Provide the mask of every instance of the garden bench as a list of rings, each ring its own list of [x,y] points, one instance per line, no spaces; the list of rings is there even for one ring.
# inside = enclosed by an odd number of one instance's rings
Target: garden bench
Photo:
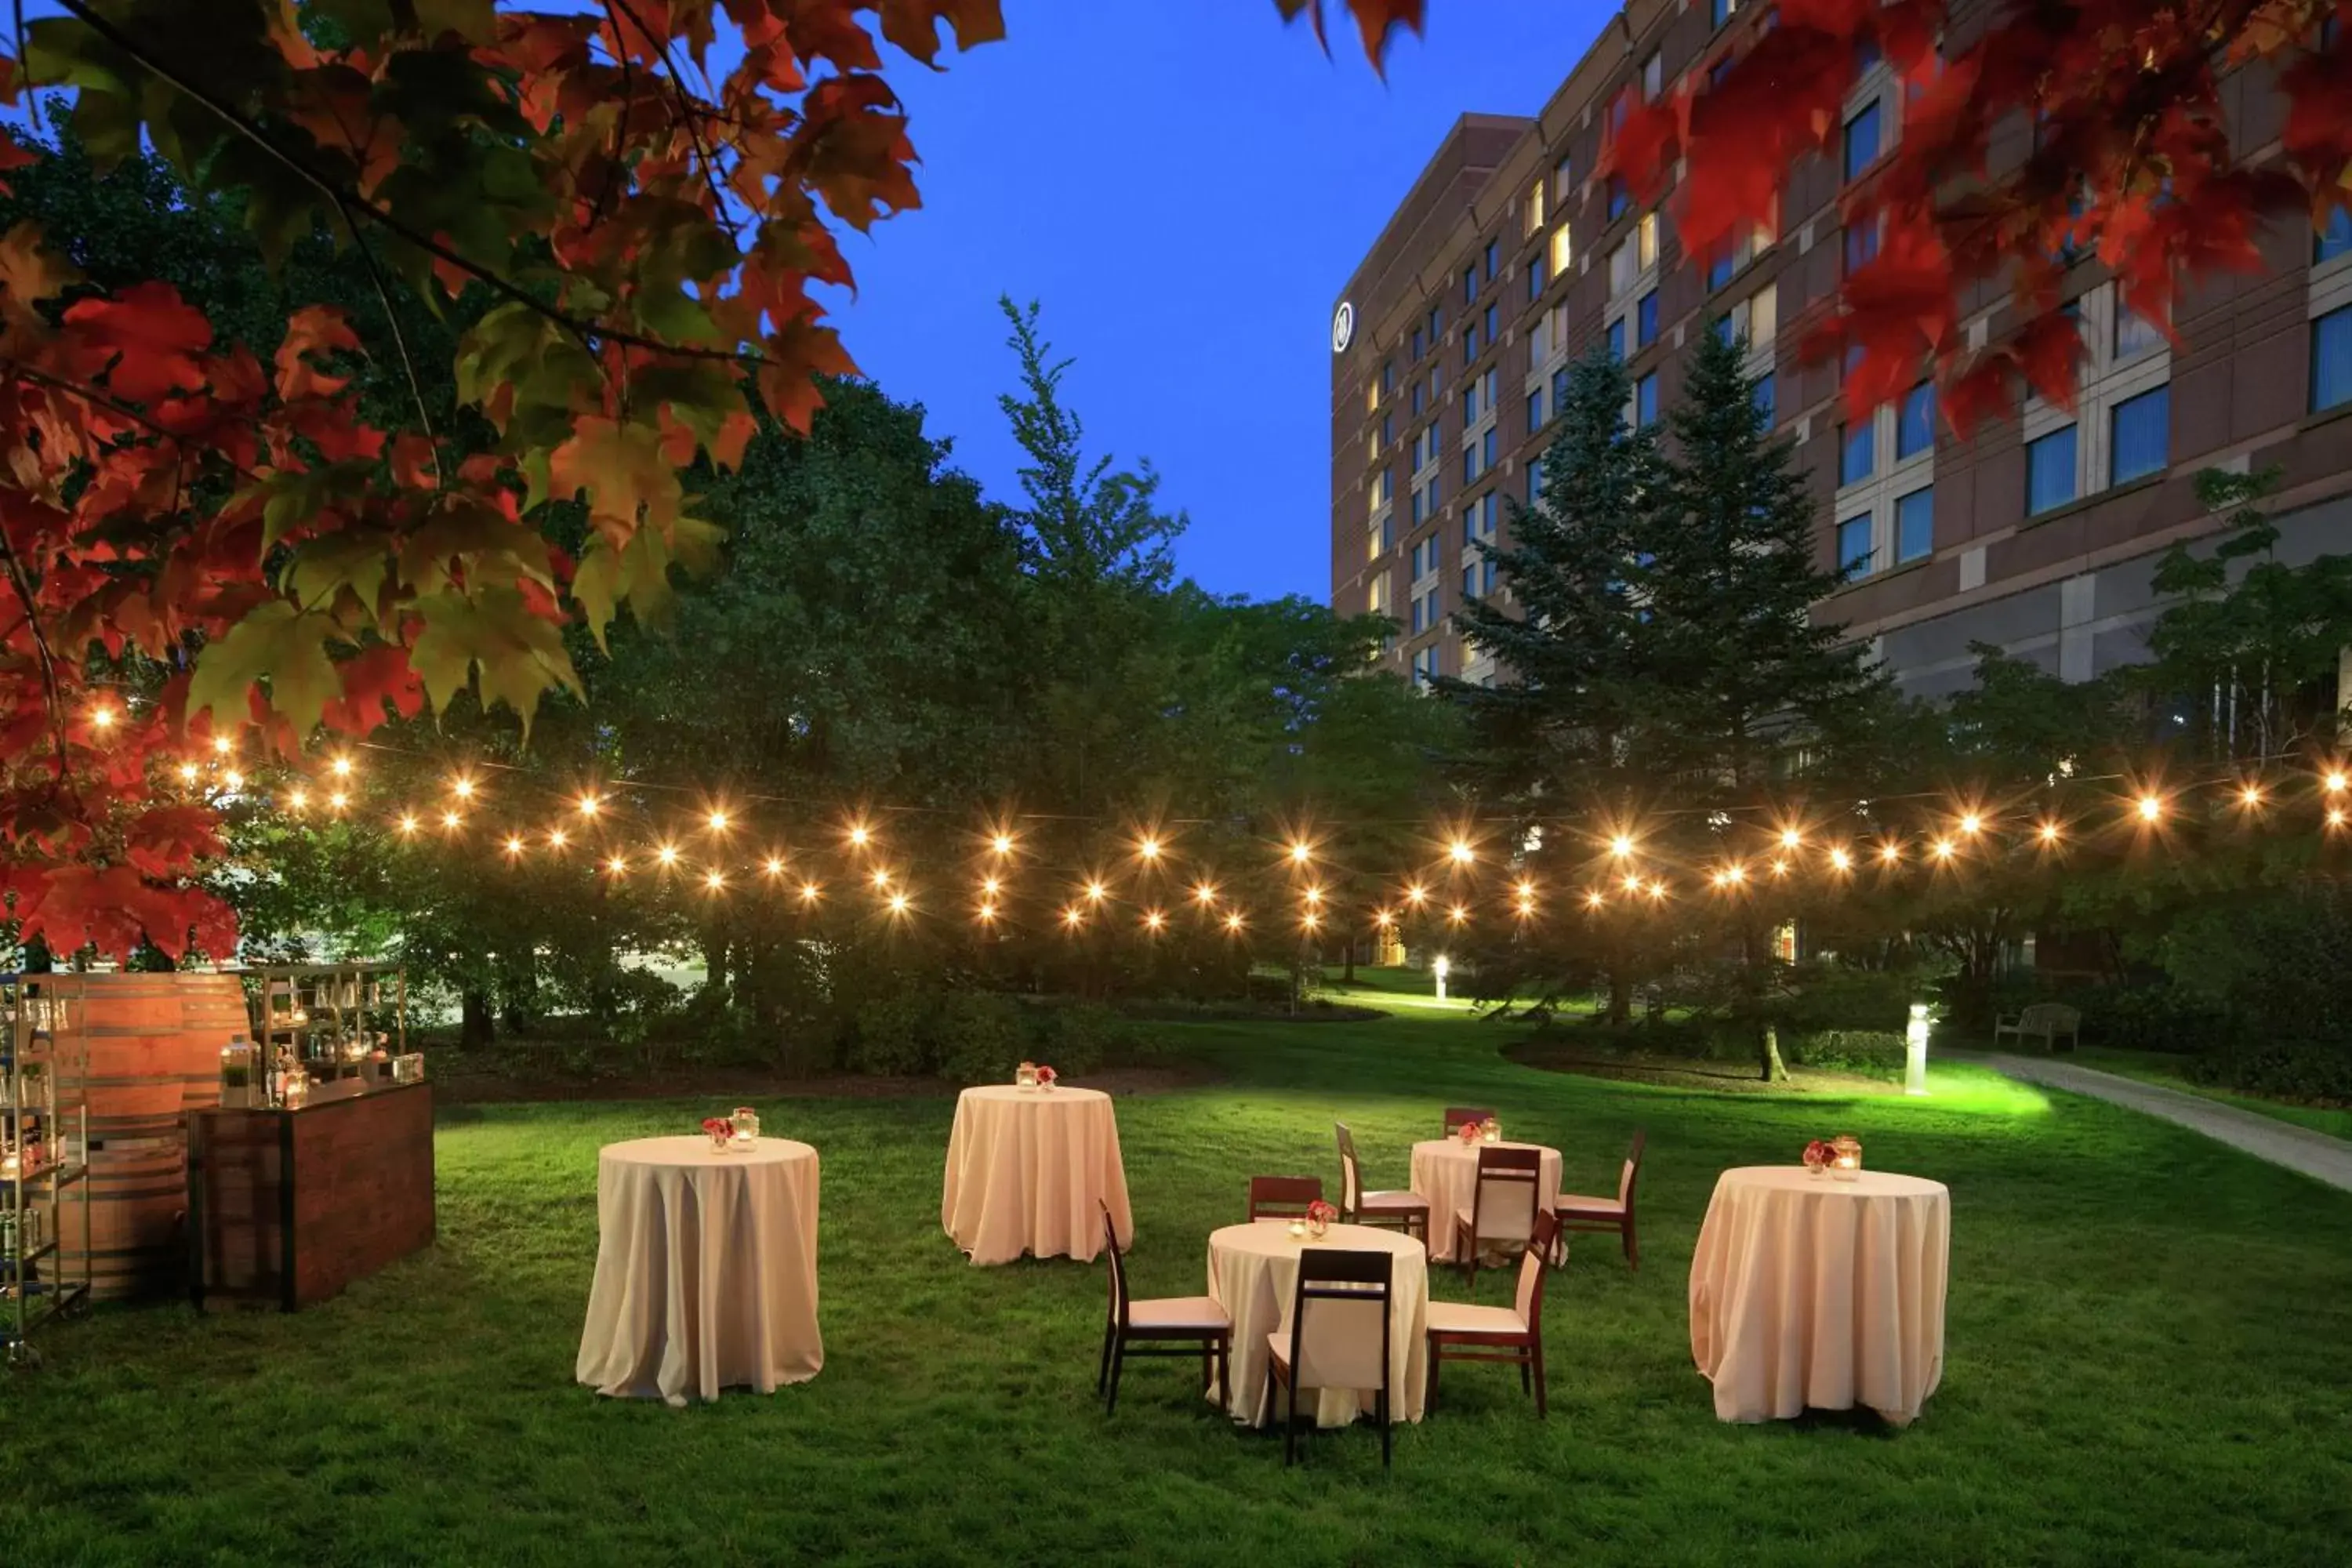
[[[2074,1007],[2057,1004],[2031,1005],[2013,1016],[1997,1016],[1993,1037],[1996,1045],[2006,1036],[2022,1039],[2029,1037],[2041,1038],[2045,1050],[2054,1053],[2056,1037],[2063,1033],[2068,1039],[2068,1049],[2079,1047],[2080,1011]]]

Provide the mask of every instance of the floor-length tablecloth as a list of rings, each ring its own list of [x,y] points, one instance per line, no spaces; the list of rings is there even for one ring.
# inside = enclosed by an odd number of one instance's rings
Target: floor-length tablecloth
[[[946,1160],[941,1215],[943,1227],[976,1265],[1003,1264],[1024,1255],[1095,1259],[1103,1245],[1099,1205],[1108,1205],[1122,1249],[1132,1240],[1132,1220],[1111,1099],[1099,1090],[1066,1087],[1046,1090],[986,1085],[965,1089],[959,1100]]]
[[[1389,1251],[1396,1255],[1391,1287],[1390,1411],[1391,1421],[1418,1421],[1422,1415],[1426,1371],[1427,1254],[1419,1241],[1396,1231],[1360,1226],[1331,1226],[1321,1239],[1291,1236],[1285,1223],[1261,1219],[1213,1231],[1208,1240],[1207,1283],[1209,1295],[1224,1308],[1234,1322],[1229,1415],[1251,1426],[1264,1425],[1274,1414],[1265,1402],[1269,1332],[1287,1331],[1296,1298],[1298,1258],[1303,1248]],[[1371,1411],[1372,1391],[1325,1389],[1314,1394],[1317,1424],[1323,1426],[1342,1426]]]
[[[806,1143],[770,1138],[740,1152],[719,1152],[706,1135],[642,1139],[606,1146],[599,1152],[599,1254],[575,1368],[577,1380],[605,1394],[660,1398],[676,1406],[694,1396],[713,1400],[725,1386],[748,1386],[763,1393],[815,1376],[823,1365],[816,1264],[819,1172],[817,1152]]]
[[[1739,1423],[1793,1417],[1805,1409],[1869,1407],[1899,1426],[1912,1421],[1940,1380],[1948,1274],[1948,1192],[1939,1182],[1868,1170],[1850,1183],[1790,1166],[1726,1170],[1719,1178],[1698,1238],[1689,1281],[1691,1345],[1696,1366],[1712,1383],[1718,1418]]]
[[[1539,1211],[1555,1209],[1559,1195],[1563,1159],[1557,1149],[1507,1141],[1496,1144],[1466,1143],[1457,1137],[1415,1142],[1411,1153],[1410,1189],[1430,1203],[1429,1256],[1444,1260],[1454,1257],[1455,1213],[1470,1209],[1474,1202],[1479,1151],[1486,1148],[1539,1148],[1540,1161],[1538,1199]]]

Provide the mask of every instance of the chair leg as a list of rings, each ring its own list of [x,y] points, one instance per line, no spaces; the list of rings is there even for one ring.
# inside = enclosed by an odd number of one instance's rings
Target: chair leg
[[[1097,1389],[1097,1397],[1101,1397],[1105,1392],[1108,1378],[1113,1342],[1116,1336],[1116,1324],[1107,1323],[1102,1346],[1098,1368]]]
[[[1231,1410],[1230,1379],[1232,1347],[1230,1337],[1216,1342],[1217,1354],[1217,1383],[1220,1409],[1229,1414]]]
[[[1390,1416],[1390,1398],[1388,1389],[1384,1386],[1377,1393],[1376,1408],[1381,1433],[1384,1472],[1391,1468],[1392,1430]]]
[[[1439,1372],[1444,1358],[1438,1342],[1433,1341],[1428,1343],[1428,1365],[1425,1376],[1424,1397],[1424,1417],[1433,1416],[1437,1405],[1439,1383]]]
[[[1534,1391],[1537,1409],[1539,1419],[1546,1418],[1548,1407],[1547,1386],[1541,1340],[1539,1336],[1533,1342],[1531,1348]]]
[[[1201,1380],[1204,1395],[1213,1382],[1212,1352],[1212,1342],[1203,1339],[1201,1348]]]
[[[1630,1270],[1638,1273],[1638,1247],[1634,1222],[1629,1217],[1622,1226],[1623,1250]]]
[[[1518,1363],[1522,1376],[1522,1384],[1523,1394],[1532,1392],[1532,1371],[1530,1362],[1523,1356]]]
[[[1286,1396],[1286,1409],[1285,1416],[1285,1467],[1289,1468],[1294,1462],[1297,1423],[1297,1384],[1295,1375],[1285,1383]]]
[[[1124,1351],[1124,1342],[1121,1338],[1114,1346],[1111,1362],[1106,1407],[1107,1415],[1115,1412],[1116,1402],[1123,1369]]]

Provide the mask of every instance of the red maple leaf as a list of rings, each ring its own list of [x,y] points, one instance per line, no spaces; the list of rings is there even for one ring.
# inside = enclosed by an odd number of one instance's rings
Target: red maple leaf
[[[102,374],[110,391],[121,397],[142,404],[155,402],[174,390],[195,390],[205,385],[205,373],[198,357],[212,341],[210,323],[201,312],[184,303],[173,287],[157,281],[129,285],[113,298],[88,298],[68,307],[63,318],[69,336],[83,350],[81,374],[95,381]]]

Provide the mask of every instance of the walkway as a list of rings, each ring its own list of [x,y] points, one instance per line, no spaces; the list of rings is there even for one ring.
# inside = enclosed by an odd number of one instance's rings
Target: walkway
[[[2248,1153],[2347,1191],[2352,1191],[2352,1142],[2213,1100],[2092,1068],[2043,1058],[1969,1053],[1968,1058],[2011,1078],[2103,1100],[2183,1125]]]

